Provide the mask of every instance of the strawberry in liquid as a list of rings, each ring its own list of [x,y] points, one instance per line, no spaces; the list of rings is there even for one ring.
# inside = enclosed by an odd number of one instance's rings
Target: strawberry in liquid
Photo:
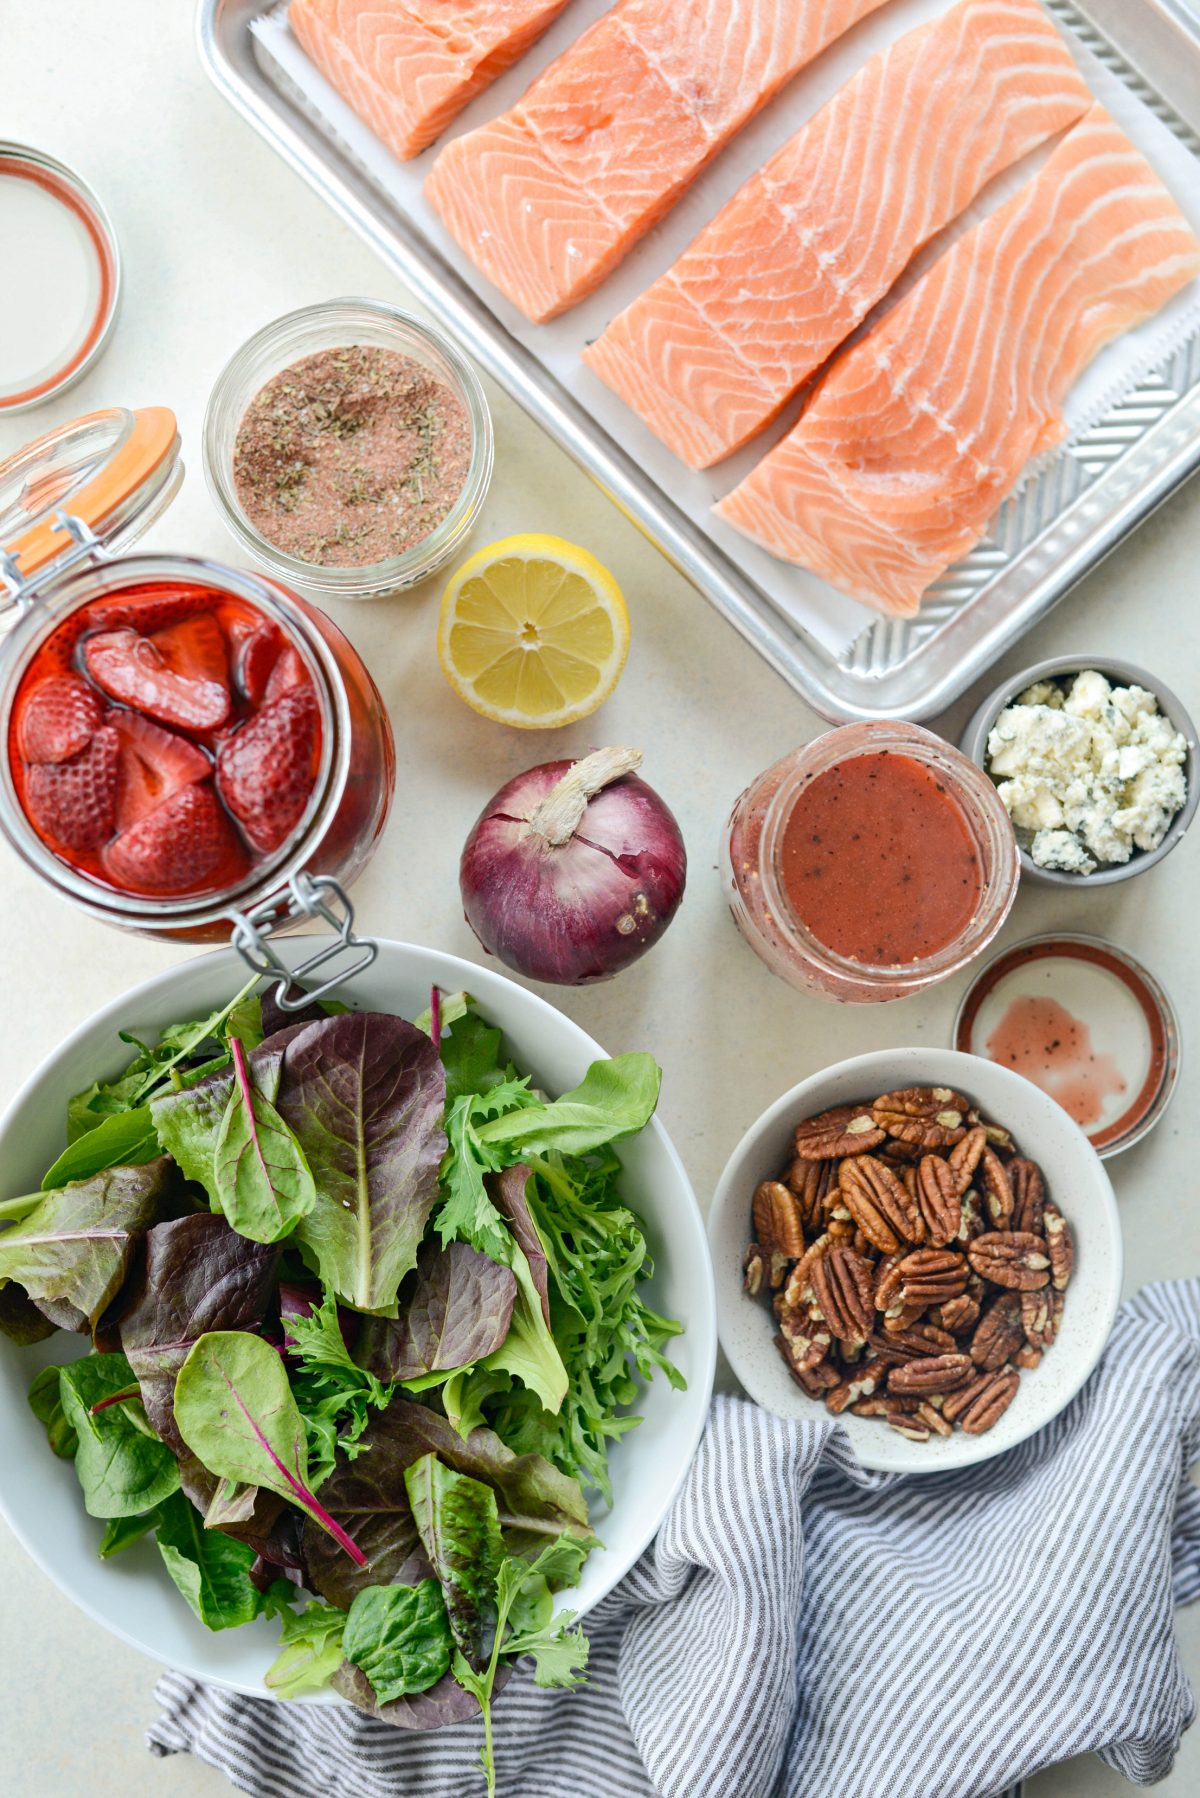
[[[107,594],[76,610],[40,647],[22,679],[14,705],[8,749],[16,790],[29,822],[50,851],[84,876],[131,894],[170,899],[225,891],[286,842],[306,809],[321,761],[321,715],[316,693],[304,664],[279,627],[246,601],[201,585],[158,583]]]

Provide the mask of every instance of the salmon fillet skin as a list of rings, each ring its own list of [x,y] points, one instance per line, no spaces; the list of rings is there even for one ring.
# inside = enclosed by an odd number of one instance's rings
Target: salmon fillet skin
[[[686,464],[701,469],[732,453],[766,426],[887,293],[918,249],[964,210],[993,177],[1083,116],[1092,97],[1062,39],[1034,0],[966,0],[945,15],[906,34],[871,60],[741,188],[670,270],[619,315],[583,359]]]
[[[568,0],[291,0],[289,25],[305,50],[342,97],[397,157],[405,161],[419,154],[440,135],[466,105],[524,53],[562,11]]]
[[[834,363],[797,425],[716,508],[720,517],[778,556],[804,566],[881,613],[911,617],[927,587],[975,544],[1029,461],[1067,435],[1061,407],[1071,384],[1106,343],[1149,318],[1200,273],[1200,243],[1157,174],[1101,107],[1095,106],[1055,149],[1040,172],[992,215],[960,238],[880,323]]]
[[[427,177],[425,193],[451,234],[485,277],[532,321],[543,322],[573,306],[596,288],[738,130],[802,67],[886,0],[620,0],[539,76],[512,110],[443,147]]]

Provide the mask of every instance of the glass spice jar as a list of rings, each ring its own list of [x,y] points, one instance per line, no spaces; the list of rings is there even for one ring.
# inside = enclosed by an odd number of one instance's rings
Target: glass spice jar
[[[998,933],[1015,898],[1020,870],[1015,835],[994,786],[967,758],[924,728],[901,722],[867,722],[834,729],[776,762],[746,789],[734,806],[722,840],[721,869],[731,912],[743,936],[771,971],[801,990],[843,1002],[878,1002],[904,997],[950,977],[979,955]]]
[[[271,322],[252,336],[227,364],[214,385],[204,420],[203,451],[206,480],[218,510],[247,553],[262,567],[293,589],[350,599],[381,597],[410,587],[438,570],[460,550],[482,507],[491,479],[494,453],[491,417],[482,387],[474,371],[447,337],[408,313],[384,303],[362,298],[345,298],[302,308]],[[376,562],[354,567],[303,559],[272,541],[248,514],[238,488],[236,455],[240,429],[251,407],[269,384],[312,358],[365,346],[393,354],[420,368],[452,394],[470,435],[462,488],[438,524],[409,546]],[[348,475],[355,457],[352,434],[336,447],[345,449]],[[284,460],[281,479],[293,473]]]
[[[343,634],[319,610],[278,583],[203,558],[120,554],[167,506],[183,478],[174,417],[168,410],[112,408],[51,431],[0,465],[0,607],[10,615],[0,654],[0,829],[24,861],[55,891],[105,923],[168,940],[203,943],[232,939],[258,972],[278,969],[266,938],[310,916],[330,924],[338,940],[309,964],[352,950],[340,980],[373,957],[375,946],[356,937],[345,888],[362,871],[384,829],[394,786],[395,752],[387,712],[367,668]]]

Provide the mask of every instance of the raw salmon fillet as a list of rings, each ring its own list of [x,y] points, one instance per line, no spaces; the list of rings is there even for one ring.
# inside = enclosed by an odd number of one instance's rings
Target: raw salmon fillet
[[[412,158],[439,136],[469,101],[522,55],[560,13],[568,0],[291,0],[288,23],[311,58],[345,100],[400,159]]]
[[[452,234],[483,274],[533,322],[545,321],[580,301],[600,283],[744,123],[805,64],[885,0],[621,0],[535,81],[514,109],[445,146],[431,169],[424,191]]]
[[[803,565],[880,612],[910,617],[930,583],[975,544],[1028,461],[1065,438],[1062,403],[1073,382],[1105,343],[1152,316],[1200,272],[1200,243],[1159,177],[1101,107],[1095,105],[1014,197],[957,242],[879,324],[835,363],[796,426],[716,509],[721,517],[780,557]]]
[[[722,459],[759,432],[864,319],[923,244],[965,209],[990,179],[1085,114],[1092,98],[1067,49],[1035,0],[966,0],[942,17],[907,34],[873,59],[745,184],[667,273],[612,322],[583,359],[680,458],[696,469]]]

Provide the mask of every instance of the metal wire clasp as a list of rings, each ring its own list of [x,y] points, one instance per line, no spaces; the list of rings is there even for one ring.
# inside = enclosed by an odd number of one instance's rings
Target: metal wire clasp
[[[299,872],[290,881],[285,910],[280,911],[282,900],[278,897],[264,901],[247,913],[233,912],[233,944],[249,967],[262,976],[281,975],[273,997],[284,1012],[299,1011],[368,968],[378,956],[378,944],[374,939],[358,937],[353,931],[354,909],[346,893],[334,878]],[[321,919],[331,928],[337,939],[294,968],[287,968],[266,939],[275,931],[303,917]],[[288,997],[292,985],[349,950],[358,956],[319,985]]]
[[[39,568],[33,576],[26,576],[21,570],[19,558],[9,551],[0,549],[0,611],[12,605],[21,606],[33,598],[38,589],[59,578],[81,563],[103,559],[106,553],[102,542],[84,520],[60,510],[54,514],[50,522],[52,531],[65,537],[65,546],[48,567]]]

